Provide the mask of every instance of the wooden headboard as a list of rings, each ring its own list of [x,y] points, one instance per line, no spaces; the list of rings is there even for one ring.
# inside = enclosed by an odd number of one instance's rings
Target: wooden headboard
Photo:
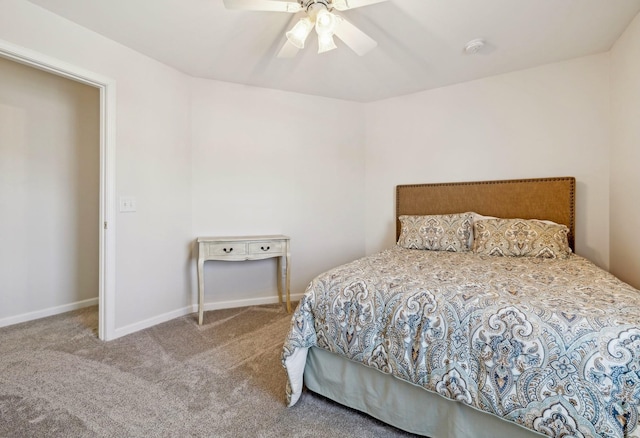
[[[569,227],[569,246],[575,251],[575,177],[554,177],[547,178],[426,184],[400,185],[396,187],[396,241],[400,234],[400,223],[397,218],[401,215],[420,215],[460,213],[471,211],[484,215],[505,218],[538,219],[550,220]]]

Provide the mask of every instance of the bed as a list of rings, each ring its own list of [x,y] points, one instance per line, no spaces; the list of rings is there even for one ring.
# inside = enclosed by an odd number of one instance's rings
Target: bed
[[[292,407],[301,395],[303,387],[410,432],[431,437],[639,437],[638,410],[640,403],[640,292],[572,252],[575,242],[575,179],[571,177],[398,186],[396,192],[397,246],[324,272],[311,282],[294,313],[281,358],[288,375],[287,390],[288,403]]]

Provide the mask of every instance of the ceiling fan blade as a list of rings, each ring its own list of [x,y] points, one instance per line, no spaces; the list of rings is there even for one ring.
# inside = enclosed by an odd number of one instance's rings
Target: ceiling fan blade
[[[338,15],[339,23],[334,34],[361,57],[373,49],[377,46],[377,42],[363,32],[355,26]]]
[[[295,13],[300,11],[301,7],[299,3],[295,1],[260,0],[224,0],[224,4],[227,9],[237,9],[248,10],[265,11],[284,12]]]
[[[370,5],[386,1],[388,0],[333,0],[332,4],[335,9],[342,11]]]
[[[285,43],[279,52],[277,56],[279,58],[292,58],[296,56],[299,50],[297,47],[292,44],[287,40],[286,39]]]

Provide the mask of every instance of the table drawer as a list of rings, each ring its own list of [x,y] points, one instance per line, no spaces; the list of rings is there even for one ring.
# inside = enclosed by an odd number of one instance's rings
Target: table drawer
[[[249,242],[249,253],[252,255],[263,255],[272,253],[276,253],[281,254],[285,252],[285,241],[269,241],[261,242]]]
[[[228,257],[247,255],[247,247],[246,243],[238,242],[216,242],[214,243],[207,243],[206,246],[207,247],[206,252],[208,256],[230,256]]]

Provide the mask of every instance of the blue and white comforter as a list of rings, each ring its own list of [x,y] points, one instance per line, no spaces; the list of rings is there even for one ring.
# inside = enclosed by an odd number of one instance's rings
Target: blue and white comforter
[[[640,437],[638,418],[640,399],[640,292],[581,257],[573,255],[566,260],[485,256],[475,254],[409,250],[396,247],[328,271],[312,281],[295,312],[283,352],[283,362],[289,377],[287,388],[290,406],[298,400],[302,387],[302,375],[308,347],[316,346],[413,383],[444,396],[505,418],[553,437]]]

